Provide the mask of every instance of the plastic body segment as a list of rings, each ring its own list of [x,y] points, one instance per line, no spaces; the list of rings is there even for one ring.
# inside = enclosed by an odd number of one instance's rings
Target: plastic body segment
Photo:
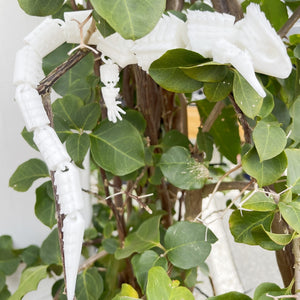
[[[64,146],[59,139],[54,129],[48,126],[43,126],[45,127],[37,128],[34,132],[34,139],[33,137],[35,143],[39,149],[42,156],[48,167],[52,171],[56,171],[61,164],[70,162],[71,160]]]
[[[76,282],[79,265],[81,253],[84,232],[85,224],[84,220],[80,212],[77,211],[65,217],[63,223],[63,234],[65,266],[65,271],[67,291],[67,300],[73,300],[74,298]]]
[[[24,38],[25,43],[31,46],[39,55],[39,56],[43,58],[61,45],[65,42],[64,26],[64,22],[62,20],[54,19],[47,18],[38,26],[30,33]]]
[[[20,84],[16,89],[15,98],[18,104],[24,119],[27,131],[32,131],[37,128],[45,126],[51,123],[44,109],[41,98],[37,91],[28,84]]]
[[[42,68],[42,59],[40,55],[36,53],[31,46],[27,45],[17,51],[15,63],[14,75],[13,80],[14,85],[18,85],[20,84],[27,83],[31,85],[34,89],[43,78],[44,74]]]
[[[61,165],[56,171],[54,176],[55,178],[55,183],[57,190],[58,200],[60,204],[60,212],[63,214],[70,214],[75,211],[83,209],[84,205],[82,195],[79,173],[76,167],[71,163],[67,163]]]

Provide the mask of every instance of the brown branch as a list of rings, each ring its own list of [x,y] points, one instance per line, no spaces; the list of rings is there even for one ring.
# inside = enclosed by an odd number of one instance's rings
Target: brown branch
[[[95,262],[108,254],[106,251],[103,250],[90,257],[79,267],[78,272],[79,273],[84,270],[88,268],[94,264]]]
[[[220,101],[216,103],[206,120],[202,128],[202,132],[209,132],[213,124],[220,114],[222,110],[225,106],[224,102],[222,101]]]
[[[243,129],[244,133],[245,142],[249,144],[251,144],[252,140],[251,135],[252,137],[252,130],[244,114],[241,110],[240,108],[235,101],[233,94],[231,94],[228,96],[231,102],[236,113],[240,123]]]
[[[237,21],[243,18],[243,12],[241,6],[237,0],[212,0],[212,2],[214,9],[218,12],[223,13],[227,13],[232,15],[235,16],[236,20]]]
[[[70,0],[70,2],[72,9],[76,11],[77,9],[78,11],[78,6],[76,4],[75,0]]]
[[[295,260],[294,267],[295,288],[295,292],[297,296],[296,300],[297,299],[300,300],[300,238],[298,237],[293,239],[293,252]]]
[[[283,38],[284,38],[289,31],[297,21],[300,17],[300,5],[294,12],[291,16],[278,32],[277,32],[280,37]]]
[[[43,95],[49,92],[50,88],[56,83],[56,81],[68,71],[82,59],[90,52],[85,49],[78,51],[67,59],[67,60],[48,74],[40,83],[37,88],[38,94]]]

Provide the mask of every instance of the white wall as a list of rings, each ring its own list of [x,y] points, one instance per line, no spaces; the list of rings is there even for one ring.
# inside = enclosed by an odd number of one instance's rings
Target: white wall
[[[40,222],[34,215],[35,191],[36,184],[27,192],[23,193],[17,192],[8,186],[9,179],[19,164],[33,157],[39,157],[39,154],[26,143],[20,134],[24,126],[22,117],[14,98],[15,88],[12,83],[15,55],[17,50],[23,46],[23,38],[35,27],[42,21],[42,18],[28,16],[20,9],[17,0],[0,0],[0,93],[1,97],[0,102],[0,186],[1,195],[0,202],[0,235],[7,234],[13,237],[15,247],[25,247],[31,244],[40,244],[48,233],[49,229]]]

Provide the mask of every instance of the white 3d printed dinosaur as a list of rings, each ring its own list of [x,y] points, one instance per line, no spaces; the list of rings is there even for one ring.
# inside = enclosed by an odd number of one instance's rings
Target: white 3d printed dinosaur
[[[123,68],[127,65],[136,63],[148,72],[151,63],[158,58],[168,50],[176,48],[184,48],[189,49],[222,64],[227,63],[232,64],[262,97],[266,95],[264,90],[255,75],[255,71],[264,74],[281,78],[286,78],[292,70],[292,66],[284,45],[264,15],[260,10],[258,5],[250,4],[248,8],[244,19],[234,23],[234,17],[226,14],[198,11],[187,11],[187,23],[172,15],[164,15],[153,30],[147,36],[135,41],[125,40],[117,32],[106,38],[102,37],[98,31],[91,36],[89,44],[96,45],[98,50],[102,52],[102,58],[105,64],[100,67],[101,81],[106,85],[101,89],[108,112],[108,119],[113,122],[123,119],[120,114],[126,113],[117,105],[121,102],[116,100],[120,89],[115,87],[119,79],[119,66]],[[17,87],[15,97],[23,115],[27,130],[34,132],[34,140],[49,169],[55,172],[55,181],[61,212],[65,217],[63,222],[65,271],[68,300],[73,300],[85,225],[82,213],[83,203],[78,170],[71,162],[69,155],[53,129],[49,126],[50,122],[45,112],[36,88],[44,76],[42,69],[42,59],[48,54],[65,42],[72,43],[82,43],[78,25],[73,19],[82,22],[91,14],[90,10],[65,13],[65,21],[50,19],[45,20],[24,39],[26,45],[17,52],[15,66],[14,83]],[[84,36],[90,25],[91,20],[82,27]]]

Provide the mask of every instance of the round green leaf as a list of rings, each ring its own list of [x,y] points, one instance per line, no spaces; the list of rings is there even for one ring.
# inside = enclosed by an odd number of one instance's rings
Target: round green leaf
[[[205,82],[204,85],[204,93],[208,101],[215,102],[225,99],[229,94],[232,90],[233,86],[233,72],[228,72],[226,76],[222,81],[216,82]]]
[[[160,257],[156,252],[151,250],[147,250],[141,254],[138,254],[134,255],[131,261],[135,275],[139,284],[143,291],[145,291],[148,276],[148,272],[151,267],[156,266],[162,266],[166,271],[168,267],[168,263],[165,257]]]
[[[242,202],[247,198],[249,199],[243,204],[243,208],[252,210],[257,211],[271,211],[277,208],[277,206],[273,199],[271,197],[267,197],[263,192],[264,191],[259,192],[254,191],[249,194],[248,194],[240,201]]]
[[[20,259],[16,256],[17,255],[10,250],[6,249],[0,249],[0,271],[1,271],[7,275],[10,275],[14,273],[18,267],[20,262]]]
[[[189,152],[186,148],[178,146],[170,148],[167,152],[162,155],[159,165],[163,174],[167,179],[171,183],[179,188],[189,190],[202,188],[209,174],[207,168],[202,164],[198,162],[191,157]]]
[[[271,159],[260,162],[259,157],[255,148],[254,147],[250,150],[243,156],[242,161],[243,168],[245,172],[256,179],[258,184],[260,187],[272,184],[282,175],[287,166],[287,160],[286,156],[284,152]]]
[[[191,144],[187,136],[183,134],[177,130],[169,130],[164,136],[161,142],[163,149],[163,151],[167,151],[170,148],[174,146],[181,146],[186,148],[189,149],[189,145]]]
[[[7,235],[4,235],[0,236],[0,249],[4,249],[11,250],[13,249],[13,241],[11,237],[12,236]]]
[[[274,212],[265,212],[245,211],[241,214],[240,210],[235,210],[231,215],[229,220],[230,230],[233,236],[235,241],[239,243],[243,243],[251,245],[256,245],[257,243],[253,234],[252,229],[260,225],[261,225],[268,231],[270,231],[271,224],[274,216]]]
[[[292,191],[295,193],[300,193],[300,149],[286,149],[285,152],[287,156],[288,161],[287,176],[287,184],[289,187],[293,185]]]
[[[204,82],[218,82],[223,80],[227,74],[228,72],[228,67],[214,62],[209,62],[193,67],[181,67],[184,73],[193,79]]]
[[[197,266],[203,263],[209,254],[211,249],[210,243],[216,242],[216,238],[212,232],[208,230],[205,226],[201,224],[184,221],[185,222],[179,222],[172,226],[168,228],[164,238],[164,243],[167,250],[167,255],[172,264],[180,268],[185,269],[189,269]]]
[[[20,256],[23,262],[26,263],[27,266],[31,266],[32,265],[38,260],[39,256],[39,247],[38,247],[34,245],[31,245],[24,249]]]
[[[193,295],[189,289],[185,287],[183,287],[179,286],[181,287],[177,287],[173,289],[172,288],[171,294],[169,299],[172,300],[184,299],[185,300],[193,300],[195,299]]]
[[[11,177],[9,181],[9,186],[13,188],[13,189],[17,191],[24,192],[28,190],[31,186],[35,180],[45,177],[49,177],[49,173],[48,169],[46,165],[42,160],[36,159],[30,159],[18,167]]]
[[[299,116],[300,112],[300,97],[297,97],[289,111],[290,115],[292,118],[293,119],[291,127],[291,133],[290,138],[296,141],[296,142],[300,142],[300,120]]]
[[[242,75],[241,75],[236,71],[234,74],[233,88],[233,92],[235,99],[236,102],[245,115],[253,119],[254,119],[254,117],[258,115],[261,109],[263,101],[263,98],[257,94],[257,93],[250,84],[246,81]]]
[[[254,293],[254,297],[253,300],[267,300],[267,298],[271,298],[264,295],[268,294],[267,293],[275,291],[277,292],[281,291],[280,287],[273,283],[261,283],[256,289]],[[264,297],[266,298],[261,298]]]
[[[218,296],[210,297],[209,296],[208,300],[250,300],[252,299],[248,296],[244,294],[237,292],[230,292]]]
[[[153,0],[149,1],[131,0],[118,0],[114,1],[108,0],[90,0],[97,13],[107,21],[111,27],[119,33],[126,39],[130,39],[134,40],[142,37],[151,31],[159,20],[165,8],[166,2],[165,0]]]
[[[47,270],[48,266],[46,265],[42,265],[40,266],[32,267],[24,270],[23,274],[22,272],[20,283],[17,291],[8,299],[13,300],[17,300],[22,299],[24,295],[33,290],[36,290],[40,281],[45,278],[47,277]]]
[[[260,121],[254,129],[253,134],[253,139],[261,162],[262,161],[267,160],[272,158],[280,154],[284,150],[287,140],[285,133],[279,126],[281,126],[275,122],[270,122]]]
[[[51,196],[50,197],[48,191],[51,187],[52,190],[52,185],[51,181],[47,181],[39,187],[36,190],[35,214],[40,221],[45,225],[51,228],[57,223],[57,221],[55,217],[55,203],[53,195],[53,192]]]
[[[130,173],[144,166],[144,147],[142,139],[136,128],[134,127],[126,120],[120,121],[114,124],[105,120],[100,125],[94,132],[90,134],[91,142],[91,152],[96,163],[104,169],[116,175],[122,176]]]
[[[161,215],[157,215],[150,218],[143,222],[140,226],[137,231],[129,234],[125,239],[123,248],[119,248],[115,253],[115,257],[118,259],[122,259],[127,257],[131,255],[131,254],[135,252],[140,253],[157,246],[160,246],[160,236],[159,227]]]
[[[85,130],[93,130],[97,124],[98,121],[100,117],[101,111],[99,104],[95,103],[91,103],[79,108],[75,115],[75,122],[80,129]]]
[[[146,125],[146,121],[143,116],[139,111],[128,109],[130,110],[126,110],[126,114],[122,118],[128,121],[142,134],[143,134],[146,129],[147,123]]]
[[[298,202],[291,202],[287,204],[282,202],[279,202],[278,206],[281,214],[285,221],[298,233],[300,233],[300,203]]]
[[[35,16],[46,16],[51,15],[58,11],[62,6],[64,2],[64,0],[18,0],[18,2],[20,6],[27,14]]]
[[[83,168],[82,163],[90,146],[90,139],[88,134],[84,133],[80,134],[76,133],[72,133],[74,134],[69,135],[66,141],[66,148],[68,152],[68,153],[77,166]]]
[[[80,274],[79,274],[77,278],[75,294],[76,294],[76,299],[81,300],[87,300],[85,299],[94,300],[98,300],[101,295],[103,292],[104,287],[103,280],[98,271],[97,268],[93,267],[92,268],[86,269]]]
[[[59,241],[57,228],[55,228],[48,236],[43,242],[40,249],[40,256],[43,262],[48,265],[53,264],[61,264],[61,258]]]
[[[274,108],[274,98],[272,94],[266,89],[265,88],[266,93],[266,97],[263,100],[263,102],[260,110],[258,116],[262,118],[264,118],[270,115]]]
[[[168,51],[162,56],[151,64],[149,71],[150,76],[161,86],[166,89],[174,92],[183,93],[188,92],[192,92],[202,87],[202,83],[198,81],[191,78],[185,74],[181,67],[189,67],[198,65],[206,60],[199,54],[188,50],[182,49],[174,49]]]

